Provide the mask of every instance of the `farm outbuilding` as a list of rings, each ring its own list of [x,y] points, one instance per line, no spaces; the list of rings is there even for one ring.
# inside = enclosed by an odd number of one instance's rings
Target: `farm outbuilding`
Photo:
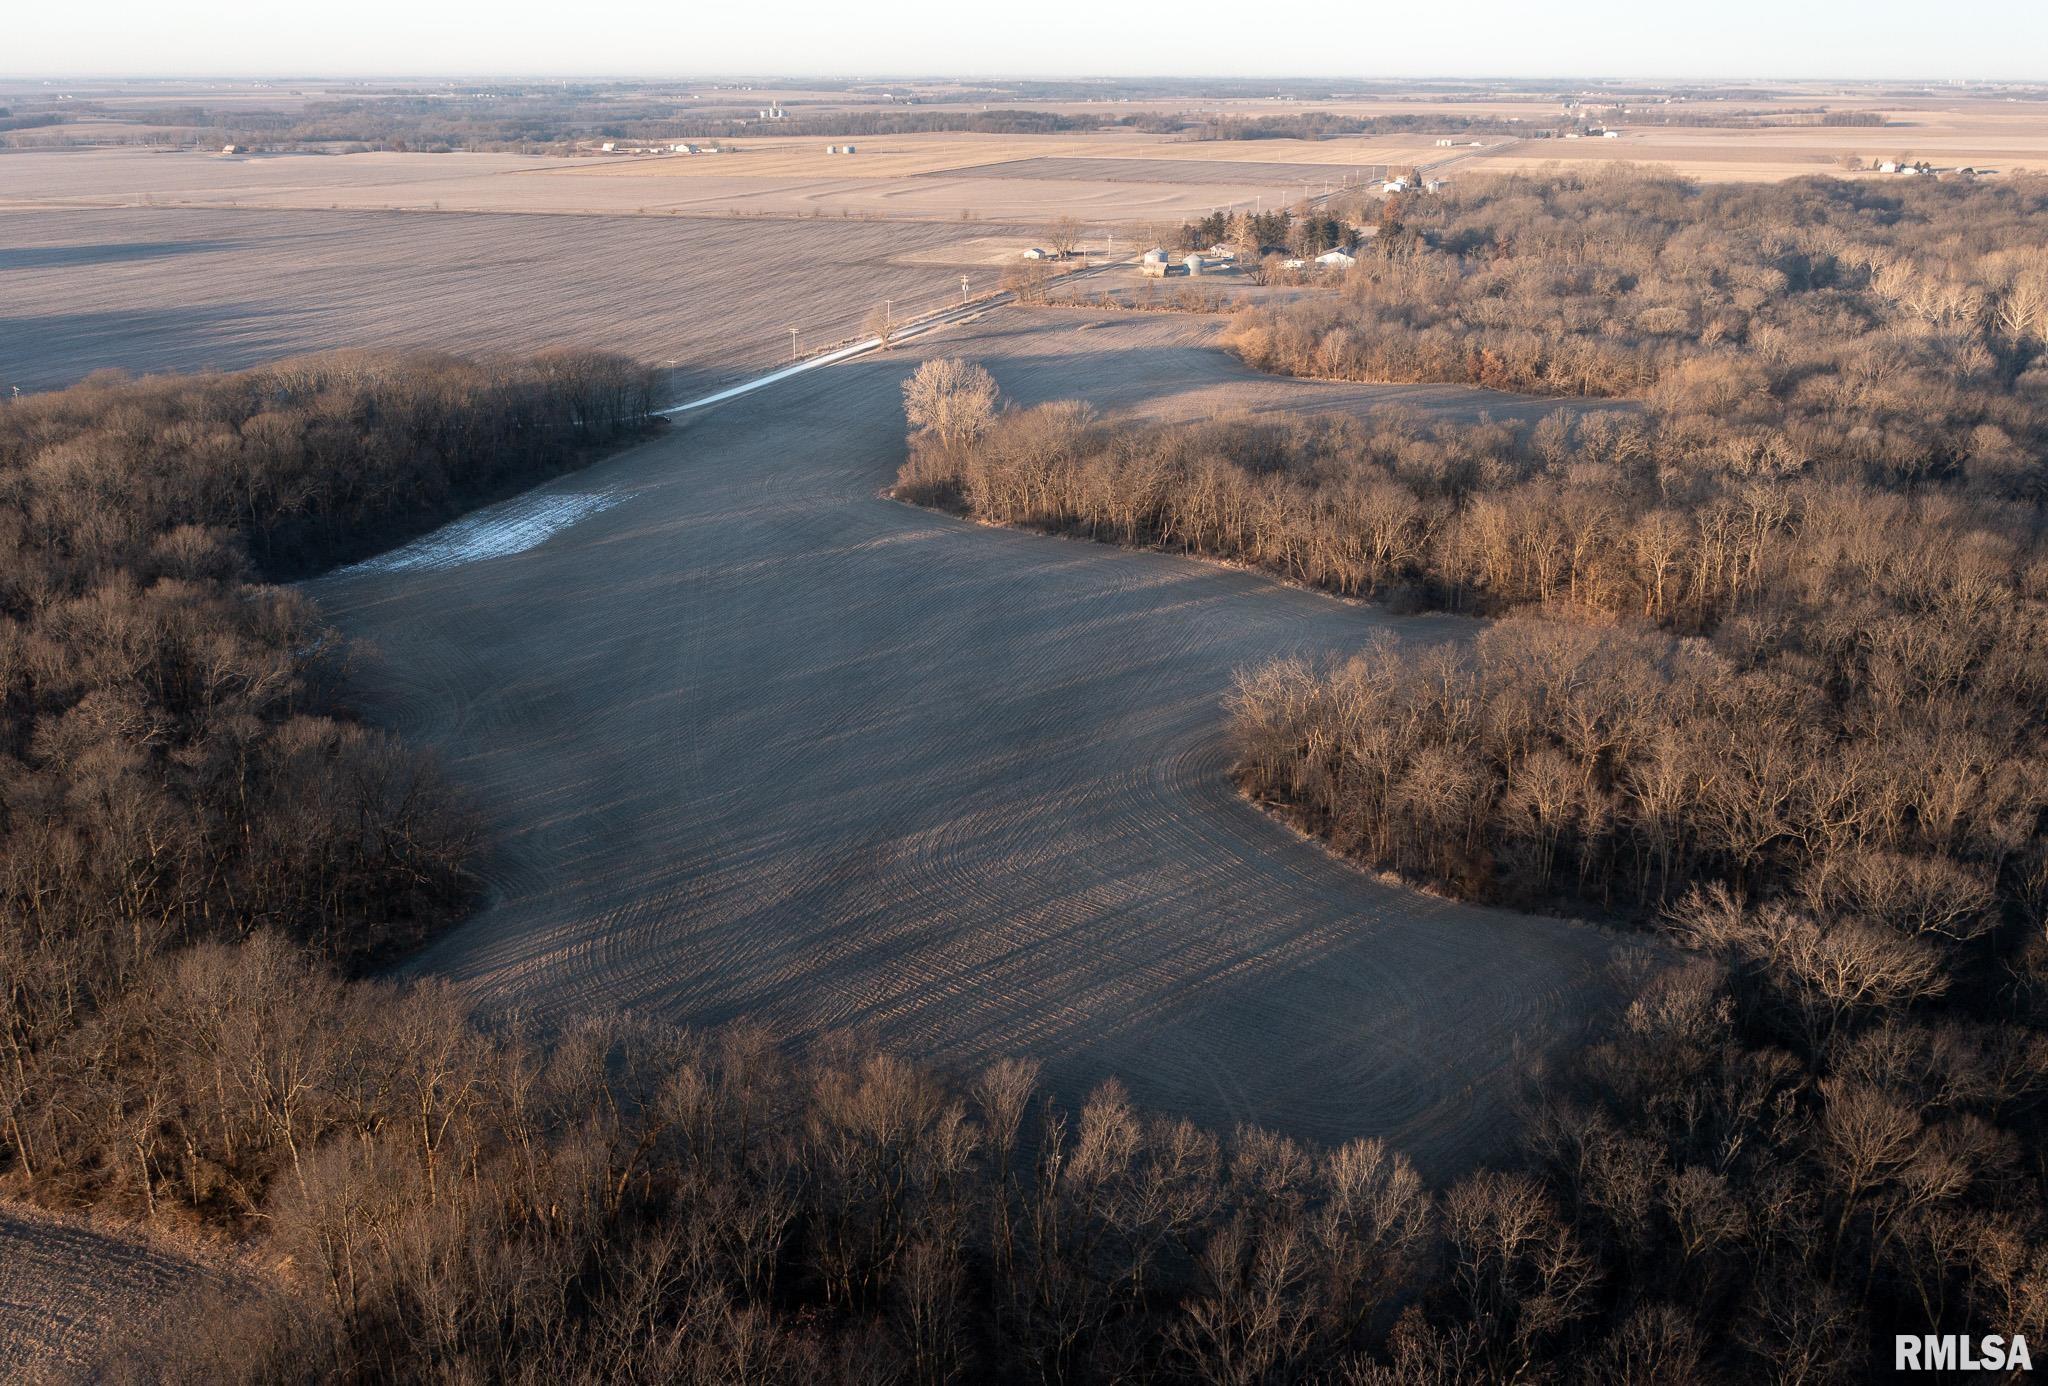
[[[1188,274],[1192,276],[1200,276],[1209,268],[1210,262],[1206,257],[1198,253],[1190,253],[1184,257],[1183,264]]]
[[[1331,269],[1348,269],[1356,265],[1357,261],[1356,257],[1342,250],[1331,250],[1316,257],[1316,264],[1321,267]]]
[[[1040,247],[1031,247],[1022,252],[1022,258],[1026,260],[1043,260],[1051,258],[1050,253]]]
[[[1154,248],[1144,253],[1140,261],[1141,273],[1149,277],[1165,277],[1169,269],[1169,260],[1165,250]]]

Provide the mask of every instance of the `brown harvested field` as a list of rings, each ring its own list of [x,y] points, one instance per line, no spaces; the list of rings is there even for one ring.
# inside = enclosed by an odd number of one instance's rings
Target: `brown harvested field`
[[[1227,183],[1240,185],[1251,180],[1274,187],[1314,180],[1318,190],[1346,178],[1359,181],[1384,174],[1386,164],[1336,165],[1325,163],[1283,163],[1187,159],[1089,158],[1033,157],[983,165],[955,171],[959,177],[983,178],[1181,184]]]
[[[102,1353],[127,1329],[146,1324],[171,1295],[189,1290],[216,1272],[196,1261],[135,1237],[13,1204],[0,1204],[0,1381],[40,1386],[96,1380]]]
[[[1064,213],[1110,222],[1189,217],[1216,207],[1298,198],[1305,184],[1339,183],[1346,176],[1443,155],[1429,139],[1201,141],[1120,131],[1053,135],[909,135],[856,141],[856,156],[826,154],[827,140],[741,139],[735,155],[578,159],[558,173],[564,182],[596,181],[636,188],[635,201],[701,210],[740,208],[777,214],[872,215],[917,219],[974,217],[1026,221]]]
[[[825,154],[827,141],[777,137],[738,140],[738,152],[714,155],[547,157],[500,154],[222,155],[133,149],[21,150],[0,152],[0,208],[139,205],[317,209],[384,209],[625,215],[753,215],[921,220],[1039,221],[1066,211],[1103,222],[1206,214],[1214,205],[1299,196],[1302,183],[1367,168],[1427,161],[1443,154],[1428,139],[1192,142],[1121,133],[1026,136],[912,135],[857,141],[856,156]],[[1027,179],[972,172],[985,166],[1039,158],[1073,161],[1071,177]],[[1190,165],[1179,180],[1138,180],[1120,163],[1164,160]],[[1313,166],[1275,178],[1265,165]]]
[[[1167,160],[1243,167],[1247,178],[1256,181],[1254,166],[1265,164],[1311,164],[1319,167],[1385,163],[1425,156],[1434,146],[1432,137],[1235,140],[1211,141],[1133,131],[1007,135],[943,133],[852,138],[859,152],[853,156],[827,154],[831,139],[746,136],[735,141],[736,153],[634,159],[630,156],[584,157],[568,165],[579,173],[604,176],[721,177],[740,171],[751,177],[808,179],[818,177],[894,178],[947,172],[964,175],[985,166],[1031,159],[1086,160]]]
[[[328,207],[332,204],[424,208],[440,197],[504,182],[505,176],[543,167],[562,167],[567,161],[503,154],[399,154],[222,156],[198,151],[111,148],[71,150],[21,150],[0,152],[0,207],[70,205],[132,206],[150,199],[169,205]],[[552,210],[512,205],[505,210]]]
[[[1382,388],[1257,378],[1214,350],[1211,319],[1000,309],[913,350],[832,366],[682,420],[671,435],[478,516],[455,542],[433,541],[310,585],[330,617],[375,648],[358,679],[378,718],[439,749],[494,821],[488,905],[416,964],[453,979],[479,1002],[556,1015],[621,1006],[696,1024],[754,1017],[798,1040],[849,1027],[937,1061],[1034,1054],[1068,1097],[1114,1073],[1144,1102],[1214,1123],[1254,1120],[1318,1139],[1382,1132],[1440,1173],[1502,1144],[1518,1061],[1571,1034],[1607,991],[1608,938],[1588,927],[1460,905],[1380,883],[1335,861],[1243,802],[1228,783],[1221,703],[1234,671],[1279,654],[1341,655],[1382,631],[1414,641],[1464,636],[1469,622],[1393,617],[1215,565],[975,526],[882,499],[903,446],[898,384],[924,352],[982,359],[1013,399],[1076,397],[1159,416],[1406,405],[1428,412],[1541,412],[1555,405],[1438,386]],[[539,544],[550,515],[580,517]]]
[[[899,315],[958,299],[962,272],[977,292],[997,285],[987,227],[972,228],[979,245],[953,255],[968,229],[948,226],[683,218],[663,219],[129,208],[0,212],[0,385],[54,388],[102,367],[148,370],[244,367],[296,352],[346,346],[404,346],[525,352],[555,344],[605,348],[676,366],[682,388],[787,358],[792,325],[812,347],[854,334],[867,311],[891,296]]]
[[[2048,102],[1965,101],[1937,106],[1920,103],[1830,103],[1837,105],[1873,104],[1889,117],[1884,127],[1806,127],[1737,129],[1631,126],[1625,114],[1613,118],[1621,138],[1526,140],[1473,153],[1468,172],[1531,171],[1551,162],[1574,168],[1588,163],[1631,162],[1657,165],[1702,181],[1773,181],[1811,175],[1841,176],[1840,163],[1845,155],[1869,162],[1905,156],[1943,167],[1972,166],[2004,172],[2048,169]],[[1850,176],[1881,178],[1888,175],[1865,173]]]

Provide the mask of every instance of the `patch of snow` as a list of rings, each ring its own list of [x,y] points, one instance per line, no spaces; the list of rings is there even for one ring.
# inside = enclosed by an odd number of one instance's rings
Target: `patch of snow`
[[[623,496],[591,493],[554,493],[520,496],[452,522],[408,544],[340,570],[339,576],[447,569],[473,562],[516,554],[537,547],[558,532],[621,501]]]

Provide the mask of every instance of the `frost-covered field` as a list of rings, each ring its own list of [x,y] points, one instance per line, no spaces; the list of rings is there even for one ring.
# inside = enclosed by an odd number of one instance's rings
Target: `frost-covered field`
[[[434,570],[524,552],[587,516],[603,511],[624,498],[616,495],[533,492],[494,505],[450,523],[414,541],[343,570],[347,575]]]

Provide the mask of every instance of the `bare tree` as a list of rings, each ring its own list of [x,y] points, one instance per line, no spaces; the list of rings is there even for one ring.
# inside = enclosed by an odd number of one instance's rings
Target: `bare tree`
[[[948,447],[970,442],[987,431],[996,416],[999,393],[994,380],[983,367],[953,357],[927,360],[903,386],[906,416],[913,429],[931,434]]]
[[[1062,261],[1073,257],[1081,242],[1083,230],[1081,222],[1073,216],[1063,215],[1052,220],[1046,227],[1047,244],[1052,254]]]

